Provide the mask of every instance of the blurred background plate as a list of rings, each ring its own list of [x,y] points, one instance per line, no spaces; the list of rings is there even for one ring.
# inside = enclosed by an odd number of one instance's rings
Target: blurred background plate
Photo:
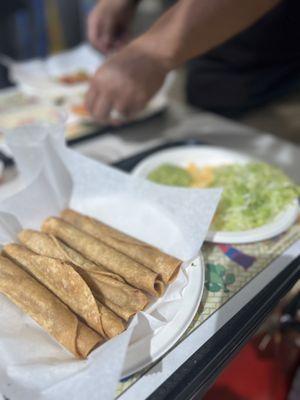
[[[5,61],[9,68],[10,79],[19,87],[21,91],[30,96],[36,96],[44,99],[56,99],[62,97],[74,96],[74,94],[82,94],[88,89],[88,82],[71,84],[70,86],[59,81],[63,76],[75,74],[79,72],[85,72],[88,76],[92,76],[98,67],[103,63],[104,59],[102,55],[87,44],[83,44],[75,48],[49,57],[44,59],[38,59],[22,62]]]

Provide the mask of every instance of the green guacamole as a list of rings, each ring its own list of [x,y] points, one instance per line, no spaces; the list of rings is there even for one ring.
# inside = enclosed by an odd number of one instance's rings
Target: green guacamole
[[[162,164],[151,172],[148,176],[148,179],[156,183],[172,186],[187,187],[191,186],[193,180],[189,173],[185,170],[181,168],[171,164]]]

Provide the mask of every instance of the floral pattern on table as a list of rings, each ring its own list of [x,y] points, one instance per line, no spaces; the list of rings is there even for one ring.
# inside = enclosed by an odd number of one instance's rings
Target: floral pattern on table
[[[225,293],[229,292],[228,286],[232,285],[235,281],[235,274],[227,270],[223,265],[219,264],[215,264],[207,263],[206,268],[206,274],[205,287],[208,291],[213,293],[221,291]]]

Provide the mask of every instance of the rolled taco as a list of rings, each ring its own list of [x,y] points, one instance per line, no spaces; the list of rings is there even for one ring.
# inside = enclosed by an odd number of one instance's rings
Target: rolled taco
[[[32,230],[24,230],[18,235],[20,242],[37,254],[50,257],[55,258],[63,262],[68,262],[72,264],[76,270],[88,284],[96,298],[98,299],[118,315],[127,321],[131,317],[139,311],[143,310],[148,303],[148,298],[142,291],[131,286],[125,283],[123,279],[117,275],[108,271],[103,267],[93,263],[52,235]]]
[[[3,247],[3,251],[6,256],[19,265],[49,289],[75,313],[79,316],[92,328],[106,338],[110,338],[117,335],[126,329],[123,321],[98,301],[96,300],[89,287],[82,277],[78,274],[70,264],[49,257],[37,255],[30,250],[19,244],[10,244]]]
[[[156,273],[160,274],[165,284],[172,282],[177,276],[182,261],[161,251],[157,248],[130,236],[97,220],[70,209],[66,209],[61,214],[61,218],[81,230],[91,235],[124,254],[130,257],[136,261],[144,265]]]
[[[90,352],[104,341],[102,337],[83,323],[79,321],[78,317],[51,292],[34,278],[13,262],[0,255],[0,292],[10,299],[17,306],[34,320],[59,343],[78,358],[86,358]]]
[[[158,297],[163,294],[165,287],[160,275],[152,271],[148,268],[116,250],[90,235],[78,229],[72,225],[58,218],[50,217],[43,223],[42,230],[45,232],[54,235],[66,244],[80,253],[85,257],[97,264],[100,264],[110,271],[121,276],[130,284],[135,287],[143,290],[150,294]]]

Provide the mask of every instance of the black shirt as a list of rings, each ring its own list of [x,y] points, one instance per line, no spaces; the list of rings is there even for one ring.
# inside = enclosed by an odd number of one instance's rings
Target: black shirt
[[[24,7],[25,6],[24,1],[20,0],[3,0],[1,1],[0,2],[0,20],[2,20],[6,18],[12,14],[20,8]]]
[[[187,92],[189,101],[194,105],[226,114],[232,114],[258,106],[293,88],[300,77],[300,0],[284,0],[254,25],[220,46],[214,49],[205,55],[190,62],[188,75]]]

